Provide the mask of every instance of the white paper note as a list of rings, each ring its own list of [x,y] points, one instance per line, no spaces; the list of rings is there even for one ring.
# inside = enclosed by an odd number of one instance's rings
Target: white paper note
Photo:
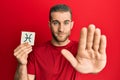
[[[28,42],[28,44],[33,45],[34,45],[35,36],[35,32],[22,31],[21,36],[21,44],[24,43]]]

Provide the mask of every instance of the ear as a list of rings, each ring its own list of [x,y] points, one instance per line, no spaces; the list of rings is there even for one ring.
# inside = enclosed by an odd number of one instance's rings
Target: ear
[[[48,23],[49,28],[51,25],[49,20]]]
[[[72,29],[74,25],[74,21],[72,21],[71,24],[71,29]]]

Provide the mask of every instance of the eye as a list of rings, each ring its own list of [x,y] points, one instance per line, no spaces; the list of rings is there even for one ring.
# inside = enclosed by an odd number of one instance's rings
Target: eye
[[[59,25],[59,22],[57,21],[53,21],[52,24],[55,25]]]
[[[64,25],[66,25],[70,24],[70,21],[66,21],[65,20]]]
[[[55,25],[60,24],[56,21],[52,23]]]

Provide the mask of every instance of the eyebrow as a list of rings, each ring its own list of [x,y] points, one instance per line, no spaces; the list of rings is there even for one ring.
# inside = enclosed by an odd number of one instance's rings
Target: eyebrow
[[[58,22],[60,21],[56,20],[51,20],[51,22],[57,21]]]
[[[61,22],[57,20],[51,20],[51,22],[58,21],[56,22]],[[71,23],[71,20],[66,20],[63,22],[70,21]]]

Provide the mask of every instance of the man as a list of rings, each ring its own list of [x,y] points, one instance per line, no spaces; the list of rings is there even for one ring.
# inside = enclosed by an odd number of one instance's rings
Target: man
[[[101,35],[101,32],[99,28],[94,28],[96,27],[92,24],[88,26],[88,29],[84,27],[84,29],[83,27],[80,34],[80,38],[79,45],[77,42],[69,40],[69,36],[73,27],[74,22],[72,20],[72,13],[69,7],[63,4],[53,6],[50,10],[49,17],[49,24],[52,35],[52,40],[47,42],[43,44],[38,46],[32,51],[32,48],[28,43],[25,43],[18,46],[14,51],[14,56],[17,58],[18,62],[18,67],[15,76],[15,80],[80,80],[75,76],[79,76],[81,75],[77,74],[78,72],[86,74],[89,73],[97,73],[99,72],[105,67],[106,63],[106,39],[105,35]],[[29,54],[29,58],[28,56]]]

